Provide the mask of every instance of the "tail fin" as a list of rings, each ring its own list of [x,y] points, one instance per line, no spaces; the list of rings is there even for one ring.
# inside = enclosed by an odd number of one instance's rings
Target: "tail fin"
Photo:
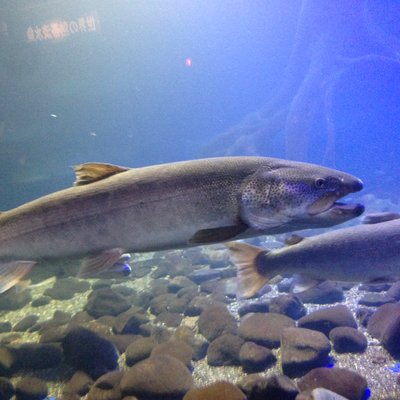
[[[225,244],[230,251],[231,261],[234,263],[238,270],[238,297],[247,298],[253,297],[268,281],[268,277],[264,276],[258,267],[257,262],[259,255],[267,252],[261,248],[240,242],[229,242]]]

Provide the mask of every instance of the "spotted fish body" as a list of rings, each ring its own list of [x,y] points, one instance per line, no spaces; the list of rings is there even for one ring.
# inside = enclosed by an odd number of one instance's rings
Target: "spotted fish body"
[[[90,266],[94,270],[102,270],[113,261],[124,251],[137,252],[186,247],[201,244],[213,243],[236,238],[293,230],[297,220],[300,229],[305,228],[309,218],[311,226],[321,224],[333,225],[355,216],[357,212],[334,216],[328,209],[335,209],[334,200],[361,189],[362,185],[358,179],[348,174],[315,165],[262,157],[227,157],[182,162],[131,169],[105,164],[83,164],[77,168],[77,186],[50,194],[11,210],[0,214],[0,291],[2,275],[12,280],[12,270],[21,269],[42,260],[72,257],[80,258],[89,255],[93,261]],[[299,202],[299,190],[293,191],[290,185],[301,184],[309,191]],[[314,183],[322,179],[326,184],[324,189]],[[308,210],[314,208],[320,211],[309,215]],[[331,178],[336,182],[333,188],[328,185]],[[282,185],[281,190],[275,191],[276,185]]]

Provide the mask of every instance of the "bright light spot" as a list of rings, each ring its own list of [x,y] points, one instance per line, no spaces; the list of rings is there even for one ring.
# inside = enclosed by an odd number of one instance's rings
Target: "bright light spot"
[[[50,114],[51,117],[56,118],[57,118],[57,115],[55,114]]]
[[[192,59],[188,57],[188,58],[185,59],[185,66],[188,67],[192,67]]]
[[[90,132],[90,135],[94,137],[95,137],[98,135],[94,132]]]

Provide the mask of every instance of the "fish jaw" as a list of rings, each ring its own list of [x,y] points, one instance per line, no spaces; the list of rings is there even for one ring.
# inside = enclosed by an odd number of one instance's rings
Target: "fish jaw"
[[[241,200],[241,219],[252,228],[266,234],[293,230],[292,226],[298,221],[302,228],[306,230],[308,221],[313,228],[321,222],[321,226],[330,226],[343,222],[360,215],[364,209],[358,204],[346,205],[337,202],[343,197],[351,193],[357,192],[363,188],[363,182],[356,177],[346,173],[310,164],[296,163],[292,165],[278,168],[261,169],[248,179],[243,188]]]

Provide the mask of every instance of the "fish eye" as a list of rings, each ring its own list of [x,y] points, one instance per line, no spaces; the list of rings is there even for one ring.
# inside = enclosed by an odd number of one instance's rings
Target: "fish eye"
[[[320,189],[324,188],[326,184],[326,180],[322,178],[319,178],[315,180],[315,187]]]

